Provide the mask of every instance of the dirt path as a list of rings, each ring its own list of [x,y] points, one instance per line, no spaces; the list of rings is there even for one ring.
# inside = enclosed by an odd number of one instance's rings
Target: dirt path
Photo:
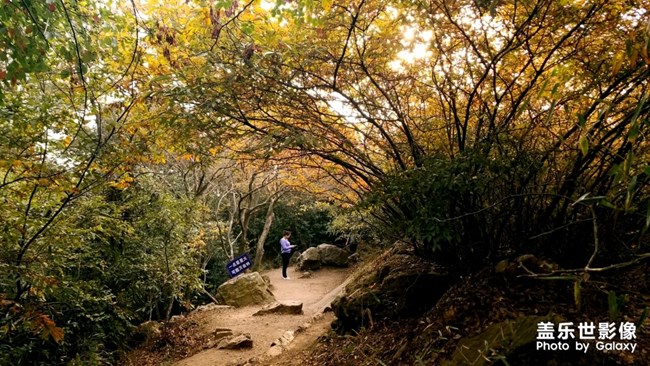
[[[243,364],[254,358],[259,361],[270,362],[270,357],[265,355],[274,340],[278,340],[287,330],[294,330],[306,323],[315,323],[305,331],[295,335],[296,339],[287,347],[289,352],[308,340],[316,337],[327,328],[327,322],[331,321],[332,315],[317,316],[327,307],[342,288],[349,273],[348,269],[326,268],[313,272],[311,277],[302,279],[298,278],[300,274],[290,269],[289,274],[292,280],[282,280],[279,269],[266,273],[270,278],[274,295],[278,301],[298,301],[303,303],[304,315],[283,315],[251,316],[262,306],[254,306],[242,308],[211,311],[200,314],[196,318],[202,325],[201,332],[209,333],[218,328],[229,328],[236,332],[249,333],[253,341],[253,348],[244,350],[227,350],[209,349],[175,363],[174,366],[210,366]]]

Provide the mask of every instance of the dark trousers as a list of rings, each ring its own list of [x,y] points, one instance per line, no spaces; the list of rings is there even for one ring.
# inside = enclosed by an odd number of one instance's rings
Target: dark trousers
[[[292,253],[290,252],[288,253],[281,253],[282,261],[282,275],[284,278],[288,277],[286,271],[288,267]]]

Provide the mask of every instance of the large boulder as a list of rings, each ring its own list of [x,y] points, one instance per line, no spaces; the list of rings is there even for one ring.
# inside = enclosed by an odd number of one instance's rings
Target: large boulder
[[[300,251],[293,251],[291,256],[289,264],[294,266],[298,264],[301,253]]]
[[[434,264],[412,254],[401,254],[396,250],[391,250],[387,255],[383,255],[367,265],[368,270],[364,276],[353,281],[345,288],[343,294],[332,302],[332,308],[337,318],[332,327],[340,333],[348,332],[383,318],[398,318],[418,315],[431,308],[450,286],[450,280],[447,274]]]
[[[274,288],[271,282],[270,277],[269,275],[265,274],[263,275],[261,275],[261,276],[267,285],[270,291],[271,289],[271,292]]]
[[[349,252],[343,249],[331,244],[321,244],[317,246],[320,256],[321,264],[324,266],[331,266],[344,267],[348,266],[348,258],[350,254]]]
[[[275,301],[275,297],[268,287],[267,283],[263,279],[258,272],[255,272],[241,275],[229,280],[221,285],[217,290],[216,297],[220,303],[236,307],[241,307],[250,305],[265,304]]]
[[[299,255],[297,266],[298,270],[303,271],[315,270],[321,268],[321,254],[319,249],[315,247],[311,247],[306,250]]]

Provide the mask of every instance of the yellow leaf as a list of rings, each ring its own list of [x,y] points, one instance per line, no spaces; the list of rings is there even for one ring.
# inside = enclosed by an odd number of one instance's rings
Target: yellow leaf
[[[584,157],[588,152],[589,148],[589,143],[588,139],[586,135],[582,135],[579,141],[579,146],[581,151]]]
[[[158,155],[154,155],[152,161],[155,163],[160,164],[164,164],[168,161],[167,160],[164,155],[160,154],[156,154]]]
[[[322,5],[324,12],[329,12],[327,11],[331,10],[333,4],[333,0],[323,0],[322,3]]]
[[[623,53],[617,53],[614,58],[612,68],[612,76],[616,76],[619,72],[620,71],[623,64],[624,57]]]

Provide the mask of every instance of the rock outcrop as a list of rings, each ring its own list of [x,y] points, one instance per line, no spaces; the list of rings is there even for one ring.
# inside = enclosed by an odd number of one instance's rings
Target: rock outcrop
[[[317,248],[320,254],[320,258],[322,266],[348,267],[348,258],[351,254],[349,252],[343,249],[331,244],[321,244],[317,246]]]
[[[417,315],[431,308],[450,286],[450,281],[446,273],[433,264],[398,247],[368,264],[368,274],[350,283],[345,289],[342,295],[332,302],[332,308],[337,318],[333,324],[333,328],[341,333],[355,330],[364,325],[372,325],[373,322],[383,318],[392,318]]]
[[[311,247],[306,250],[300,254],[298,258],[297,269],[301,271],[307,271],[316,270],[320,268],[322,264],[321,261],[321,257],[319,249],[315,247]]]
[[[316,270],[323,266],[346,267],[349,265],[350,252],[335,245],[329,244],[321,244],[316,247],[309,248],[298,257],[298,261],[296,265],[299,271],[307,271]]]
[[[217,290],[216,297],[220,303],[236,307],[241,307],[250,305],[265,304],[275,301],[275,297],[262,277],[258,272],[244,274],[231,279],[219,286]]]

